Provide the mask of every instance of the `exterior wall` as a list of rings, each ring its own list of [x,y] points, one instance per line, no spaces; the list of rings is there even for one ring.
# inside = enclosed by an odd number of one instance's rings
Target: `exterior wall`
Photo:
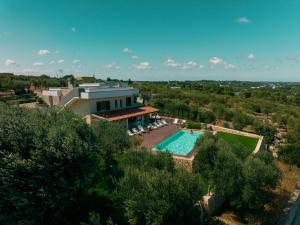
[[[127,107],[126,106],[126,97],[131,97],[132,105],[134,104],[132,96],[122,96],[124,97],[119,97],[105,98],[101,98],[90,100],[91,109],[91,113],[98,113],[97,108],[97,102],[104,101],[110,101],[110,111],[115,110],[129,108]],[[119,101],[118,102],[118,108],[115,108],[115,100]],[[120,108],[120,101],[122,98],[123,102],[122,108]]]
[[[111,108],[109,111],[128,108],[130,107],[126,107],[126,97],[131,97],[132,99],[132,106],[134,106],[133,100],[132,96],[124,96],[122,97],[106,98],[102,98],[90,100],[84,99],[78,99],[68,106],[67,107],[73,112],[79,115],[84,117],[87,115],[91,114],[95,114],[99,113],[97,110],[97,102],[104,101],[110,101],[110,104]],[[124,107],[120,108],[120,102],[121,98],[123,101],[123,106]],[[118,102],[118,108],[115,108],[115,100],[119,101]]]
[[[60,101],[61,97],[59,96],[51,96],[43,95],[41,96],[43,100],[47,105],[51,106],[58,105],[58,104]]]
[[[135,88],[104,88],[100,90],[102,91],[96,90],[85,90],[85,92],[82,92],[80,97],[83,99],[91,99],[108,98],[118,97],[127,96],[132,96],[139,93],[139,90]]]
[[[73,112],[81,116],[85,117],[87,115],[91,114],[91,105],[90,100],[85,100],[79,99],[74,102],[74,103],[69,105],[68,108]]]
[[[204,205],[209,215],[211,215],[217,211],[223,204],[225,200],[225,198],[215,193],[211,193],[213,194],[208,194],[204,196],[203,195],[203,199]]]

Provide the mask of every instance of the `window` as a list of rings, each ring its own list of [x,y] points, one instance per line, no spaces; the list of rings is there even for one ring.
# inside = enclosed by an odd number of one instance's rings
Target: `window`
[[[115,100],[115,109],[119,108],[118,107],[118,102],[119,101]]]
[[[131,106],[131,97],[126,97],[126,106]]]
[[[110,110],[110,101],[100,101],[102,102],[97,102],[97,111],[101,111]]]
[[[120,108],[124,107],[123,106],[123,101],[124,100],[120,99]]]

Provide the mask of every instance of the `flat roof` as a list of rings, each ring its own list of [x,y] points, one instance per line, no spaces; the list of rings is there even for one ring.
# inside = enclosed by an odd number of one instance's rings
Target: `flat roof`
[[[91,87],[86,87],[85,90],[85,92],[103,92],[118,91],[134,90],[138,90],[136,88],[130,87],[98,87],[92,88],[94,87],[89,88]]]
[[[117,121],[131,118],[139,116],[157,112],[160,110],[158,109],[147,106],[141,106],[143,107],[132,108],[114,111],[108,112],[104,112],[99,114],[99,116],[106,118],[109,121]]]

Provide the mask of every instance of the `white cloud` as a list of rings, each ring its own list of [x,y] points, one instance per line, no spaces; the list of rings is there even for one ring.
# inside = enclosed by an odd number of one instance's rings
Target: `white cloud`
[[[190,61],[188,62],[183,64],[182,69],[192,69],[198,67],[198,63],[197,63],[194,61]]]
[[[48,63],[51,65],[57,63],[53,60]]]
[[[217,57],[214,57],[210,59],[209,62],[214,65],[223,64],[223,60]]]
[[[50,51],[46,49],[42,49],[38,51],[37,54],[41,56],[48,55],[50,54]]]
[[[254,60],[255,59],[255,55],[252,53],[251,52],[248,56],[249,61],[250,60]]]
[[[61,64],[65,62],[65,60],[61,59],[56,62],[59,64]]]
[[[44,66],[46,64],[42,62],[35,62],[34,61],[33,66]]]
[[[5,65],[8,66],[12,65],[16,65],[16,62],[14,60],[10,59],[6,59],[5,61]]]
[[[124,48],[122,51],[125,53],[131,53],[132,51],[128,48]]]
[[[139,59],[139,57],[135,55],[132,55],[131,58],[134,59]]]
[[[220,58],[216,57],[212,57],[209,61],[211,64],[211,68],[214,68],[214,66],[221,65],[223,65],[224,69],[228,70],[232,69],[236,69],[237,67],[236,65],[229,63]]]
[[[80,60],[76,59],[74,59],[73,62],[73,64],[80,64]]]
[[[70,29],[72,32],[76,32],[77,31],[76,27],[71,27]]]
[[[249,23],[253,22],[249,19],[245,17],[239,17],[241,18],[237,18],[236,21],[238,23]]]
[[[184,62],[183,64],[179,63],[178,63],[174,60],[170,58],[168,59],[164,62],[164,65],[171,68],[184,69],[184,70],[189,69],[200,68],[201,70],[204,66],[203,65],[199,65],[197,62],[193,61]]]
[[[105,68],[110,69],[114,69],[119,70],[120,69],[120,65],[119,67],[114,61],[113,63],[104,65]]]
[[[150,63],[146,61],[144,62],[142,62],[136,65],[133,66],[138,70],[146,70],[151,68]]]
[[[164,64],[168,67],[177,68],[181,67],[182,66],[174,61],[176,60],[174,60],[170,58],[169,59],[168,58]]]

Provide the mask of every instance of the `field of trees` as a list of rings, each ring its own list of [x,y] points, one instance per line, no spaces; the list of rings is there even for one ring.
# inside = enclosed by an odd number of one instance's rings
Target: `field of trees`
[[[207,214],[201,198],[209,191],[216,192],[222,195],[226,201],[219,214],[221,219],[224,212],[232,212],[240,224],[276,224],[289,194],[300,177],[300,150],[300,88],[297,84],[279,83],[273,84],[265,83],[198,81],[196,82],[135,82],[131,84],[140,89],[141,95],[147,104],[160,108],[161,114],[187,119],[190,127],[197,128],[209,123],[260,134],[265,136],[266,150],[254,156],[240,144],[231,145],[220,137],[207,133],[196,145],[197,152],[190,171],[175,164],[170,154],[166,153],[153,154],[147,149],[139,149],[133,140],[129,138],[121,124],[102,121],[92,126],[87,125],[83,119],[66,110],[59,111],[54,109],[23,109],[14,104],[0,103],[0,224],[27,224],[31,225],[44,224],[54,225],[59,224],[97,225],[102,224],[136,225],[145,224],[165,225],[200,224],[216,225],[224,223],[215,217]],[[5,90],[13,90],[12,86],[6,85]],[[11,79],[18,80],[14,75]]]
[[[290,164],[299,166],[300,158],[299,144],[300,136],[300,84],[294,83],[271,83],[227,81],[189,81],[181,82],[172,81],[168,82],[138,82],[134,83],[135,87],[139,88],[145,101],[149,102],[149,104],[160,109],[161,114],[175,117],[188,119],[188,126],[191,128],[199,128],[202,123],[211,123],[230,128],[256,133],[265,136],[266,147],[272,149],[274,154],[278,154],[281,159]]]

